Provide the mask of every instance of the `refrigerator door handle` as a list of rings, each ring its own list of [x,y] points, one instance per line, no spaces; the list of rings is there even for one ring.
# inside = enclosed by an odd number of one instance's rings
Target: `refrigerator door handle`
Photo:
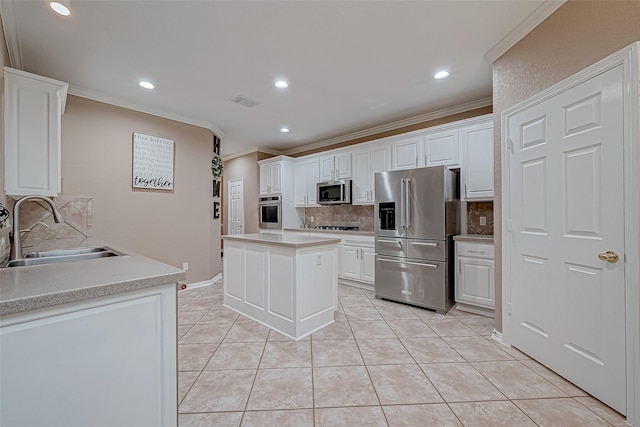
[[[405,190],[406,180],[405,178],[401,179],[400,204],[400,210],[401,226],[404,232],[406,228],[405,219],[406,214],[405,213],[405,198],[406,194]]]
[[[384,262],[400,264],[409,265],[422,266],[434,268],[438,268],[438,265],[434,264],[424,263],[419,263],[404,261],[399,261],[384,259],[380,258],[379,260],[380,262]]]
[[[410,244],[418,246],[424,246],[437,247],[438,245],[438,243],[434,243],[418,242],[413,242]]]
[[[410,178],[406,180],[406,198],[405,196],[406,202],[406,225],[407,229],[411,227],[411,203],[410,199],[411,193],[411,180]]]

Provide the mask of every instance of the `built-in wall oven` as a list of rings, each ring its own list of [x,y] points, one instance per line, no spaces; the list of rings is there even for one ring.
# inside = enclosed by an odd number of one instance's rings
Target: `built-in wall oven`
[[[258,205],[259,205],[259,229],[282,229],[282,203],[280,195],[270,195],[272,196],[260,197]]]

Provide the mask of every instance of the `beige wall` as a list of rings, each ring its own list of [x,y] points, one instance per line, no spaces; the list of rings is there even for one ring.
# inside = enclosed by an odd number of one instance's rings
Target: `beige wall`
[[[493,86],[495,141],[495,207],[494,218],[496,224],[502,224],[501,203],[502,198],[501,185],[501,137],[500,126],[501,114],[504,110],[554,84],[624,47],[640,39],[640,0],[622,1],[617,0],[601,1],[570,0],[560,8],[494,63],[493,78]],[[502,288],[501,275],[496,274],[496,328],[502,331]],[[502,263],[501,228],[497,225],[495,230],[496,248],[496,271],[501,273]]]
[[[183,262],[188,262],[187,283],[207,280],[221,272],[220,245],[220,220],[213,220],[212,178],[210,163],[212,156],[212,132],[206,129],[70,95],[62,121],[62,195],[67,196],[89,196],[93,198],[93,225],[94,237],[120,246],[180,268]],[[171,139],[175,141],[174,191],[133,190],[131,185],[132,163],[132,134],[135,132]]]
[[[264,157],[263,153],[253,152],[224,162],[224,186],[225,192],[222,196],[223,201],[224,217],[225,224],[224,229],[224,234],[228,234],[229,229],[228,208],[228,198],[226,193],[229,187],[228,182],[235,179],[243,178],[244,188],[244,221],[245,233],[258,233],[258,213],[259,181],[259,168],[257,162]]]

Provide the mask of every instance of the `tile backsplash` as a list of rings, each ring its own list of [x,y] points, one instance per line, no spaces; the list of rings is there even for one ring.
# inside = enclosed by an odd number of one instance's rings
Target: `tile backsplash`
[[[343,204],[345,205],[337,205],[317,207],[305,208],[305,220],[308,228],[313,228],[316,226],[324,226],[328,225],[341,226],[357,226],[363,231],[374,231],[374,224],[373,220],[374,210],[374,205],[363,206],[359,205]]]
[[[92,198],[86,197],[53,197],[54,202],[64,219],[64,223],[55,223],[49,206],[45,203],[36,200],[25,202],[20,208],[20,230],[30,230],[22,235],[23,246],[28,247],[36,241],[55,239],[82,239],[93,236],[93,213]],[[11,212],[14,202],[9,198],[8,208]],[[10,219],[13,224],[13,214]]]
[[[371,205],[367,206],[344,204],[346,205],[340,205],[306,208],[304,213],[307,226],[311,228],[318,226],[332,225],[337,226],[356,226],[365,231],[374,231],[374,206]],[[493,201],[485,202],[466,202],[467,214],[466,231],[463,223],[461,229],[461,233],[471,234],[494,235],[493,210]],[[484,217],[486,221],[486,225],[480,225],[480,217]]]
[[[467,234],[494,235],[493,201],[488,201],[486,202],[467,202],[467,222],[466,226]],[[480,225],[481,217],[485,217],[486,224]]]

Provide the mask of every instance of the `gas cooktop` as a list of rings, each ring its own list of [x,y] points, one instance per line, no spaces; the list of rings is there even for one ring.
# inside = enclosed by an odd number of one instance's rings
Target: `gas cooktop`
[[[330,226],[326,225],[328,226],[315,226],[315,229],[332,230],[351,231],[355,231],[359,230],[359,227],[355,226]]]

